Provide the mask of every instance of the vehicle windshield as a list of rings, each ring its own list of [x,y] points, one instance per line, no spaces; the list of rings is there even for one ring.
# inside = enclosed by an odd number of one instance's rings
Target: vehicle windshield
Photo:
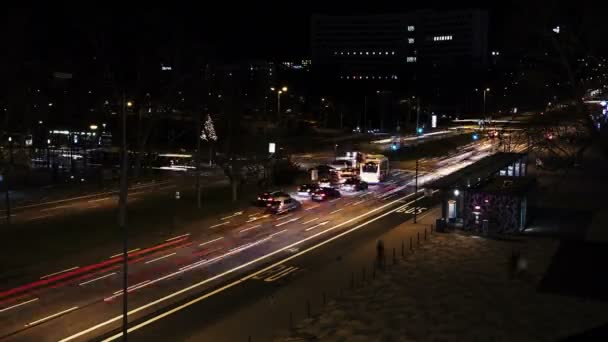
[[[378,168],[378,165],[374,163],[366,163],[363,167],[363,172],[373,173],[377,172]]]

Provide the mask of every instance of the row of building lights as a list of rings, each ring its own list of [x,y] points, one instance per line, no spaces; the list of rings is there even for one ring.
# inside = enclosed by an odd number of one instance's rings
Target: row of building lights
[[[434,36],[433,39],[435,41],[448,41],[453,39],[453,36],[451,35],[447,35],[443,36]]]
[[[356,79],[363,80],[363,79],[367,80],[371,79],[372,80],[389,80],[387,79],[397,80],[398,76],[397,75],[383,76],[374,76],[376,75],[368,76],[355,75],[351,76],[340,76],[340,79],[344,79],[351,80],[349,79],[358,80]]]
[[[340,51],[334,51],[334,55],[380,55],[378,56],[385,55],[395,55],[395,51],[377,51],[379,52],[373,51],[353,51],[352,53],[349,51],[344,52],[344,51],[338,52]]]

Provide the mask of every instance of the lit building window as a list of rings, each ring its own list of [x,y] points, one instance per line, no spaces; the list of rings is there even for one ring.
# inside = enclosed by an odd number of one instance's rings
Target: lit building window
[[[435,41],[443,41],[452,40],[453,38],[453,36],[451,35],[447,35],[445,36],[434,36],[433,39]]]
[[[389,55],[389,52],[387,51],[386,50],[385,55]]]
[[[408,38],[408,44],[414,44],[415,40],[414,38]]]
[[[396,53],[393,51],[390,53],[393,55]]]
[[[370,52],[366,51],[366,55],[369,55],[369,53]]]
[[[374,51],[373,50],[372,55],[375,55],[377,53]]]
[[[411,63],[416,62],[417,58],[414,56],[410,56],[406,58],[406,62],[409,63]]]
[[[407,27],[408,31],[410,32],[415,31],[415,26],[411,25]]]

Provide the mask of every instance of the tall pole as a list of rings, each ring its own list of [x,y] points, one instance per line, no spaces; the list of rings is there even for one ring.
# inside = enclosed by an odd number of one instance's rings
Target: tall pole
[[[7,225],[10,225],[11,221],[11,215],[10,194],[10,190],[9,181],[10,173],[11,173],[14,161],[13,156],[13,148],[12,141],[9,141],[10,164],[8,165],[6,174],[5,175],[5,179],[4,179],[6,187],[5,199],[6,203],[6,219]]]
[[[281,92],[279,89],[277,92],[277,122],[279,122],[281,118],[280,104],[280,100]]]
[[[416,158],[415,173],[415,190],[414,209],[414,223],[417,223],[417,210],[418,212],[417,203],[418,181],[419,159],[417,158]]]
[[[417,202],[418,196],[417,198],[418,188],[418,181],[419,159],[419,151],[416,151],[415,177],[414,210],[414,223],[417,223],[417,213],[418,209],[417,206]],[[420,98],[421,97],[417,96],[417,103],[416,126],[416,131],[415,133],[416,137],[416,141],[415,139],[416,146],[418,146],[419,130],[420,105]]]
[[[119,208],[119,225],[123,235],[123,306],[122,329],[122,333],[123,341],[127,342],[128,310],[128,300],[127,296],[128,280],[128,233],[126,212],[127,208],[127,180],[128,172],[127,168],[128,162],[128,155],[126,137],[126,108],[127,106],[125,93],[123,91],[122,112],[122,125],[121,129],[122,141],[121,151],[122,155],[120,187]]]
[[[486,115],[486,89],[484,89],[483,92],[483,118],[485,121]]]
[[[196,180],[197,202],[197,208],[200,209],[201,207],[201,187],[200,176],[201,152],[200,153],[201,146],[201,118],[200,113],[196,113],[196,132],[195,136],[197,141],[196,146],[196,154],[195,158],[196,166]]]

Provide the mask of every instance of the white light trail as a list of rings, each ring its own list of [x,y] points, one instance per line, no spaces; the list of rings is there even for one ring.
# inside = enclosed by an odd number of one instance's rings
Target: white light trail
[[[158,261],[169,257],[177,254],[178,253],[174,252],[173,253],[163,256],[150,260],[145,262],[145,264],[150,264],[150,263]]]
[[[79,268],[79,266],[77,266],[64,270],[50,274],[40,277],[40,279],[43,279],[56,275],[68,272]]]
[[[79,308],[76,306],[71,308],[57,313],[38,320],[25,324],[26,327],[35,325],[61,315],[77,309]]]
[[[225,222],[208,227],[211,229],[219,227],[225,225],[230,224],[230,221],[227,221]]]
[[[223,239],[223,237],[220,237],[218,238],[204,242],[198,245],[201,246],[206,245],[212,243]]]
[[[11,306],[3,309],[0,309],[0,313],[10,310],[14,308],[21,307],[19,306],[25,305],[29,303],[34,302],[39,300],[39,298],[35,298],[30,300]]]
[[[190,235],[190,233],[186,233],[186,234],[181,235],[167,239],[167,240],[164,241],[166,242],[170,242],[168,241],[176,240],[180,238],[186,237]]]
[[[112,273],[101,276],[97,278],[92,279],[79,284],[79,286],[82,286],[96,281],[99,280],[112,276],[118,273],[114,272]]]

